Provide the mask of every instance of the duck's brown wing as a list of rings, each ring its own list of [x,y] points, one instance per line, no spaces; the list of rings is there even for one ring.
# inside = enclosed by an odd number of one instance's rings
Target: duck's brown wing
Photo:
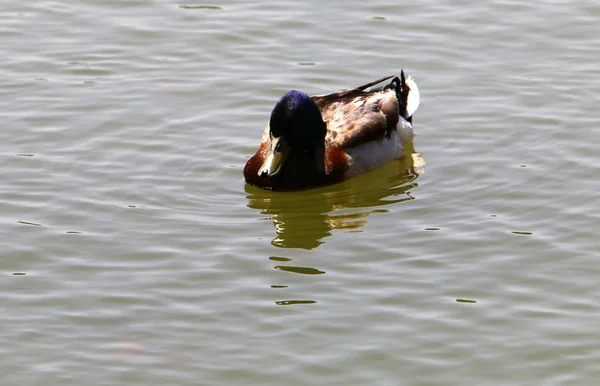
[[[380,140],[389,135],[395,129],[399,119],[399,104],[395,91],[391,89],[384,89],[377,91],[364,91],[368,88],[392,77],[390,76],[366,84],[353,89],[326,95],[312,97],[320,110],[324,121],[327,125],[327,134],[326,139],[327,145],[343,149],[352,148],[371,141]]]

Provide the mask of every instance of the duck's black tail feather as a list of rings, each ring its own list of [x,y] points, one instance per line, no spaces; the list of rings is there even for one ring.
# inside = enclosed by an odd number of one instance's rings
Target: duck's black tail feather
[[[416,92],[416,103],[418,107],[418,94],[419,92],[414,82],[410,76],[408,79],[408,83],[403,70],[401,70],[400,78],[395,76],[392,80],[384,89],[391,89],[395,91],[399,104],[399,108],[400,114],[403,118],[412,123],[412,115],[416,109],[416,106],[412,112],[409,103],[413,102],[411,96],[411,92]],[[416,89],[412,91],[411,86]]]
[[[407,121],[412,123],[412,116],[417,109],[420,103],[420,92],[412,76],[411,75],[405,76],[404,70],[401,70],[400,77],[395,76],[395,77],[390,76],[382,78],[359,87],[348,92],[353,92],[356,90],[363,90],[369,92],[374,92],[388,90],[394,90],[396,94],[399,104],[399,111],[401,116]],[[393,79],[390,82],[381,86],[372,87],[391,78]]]

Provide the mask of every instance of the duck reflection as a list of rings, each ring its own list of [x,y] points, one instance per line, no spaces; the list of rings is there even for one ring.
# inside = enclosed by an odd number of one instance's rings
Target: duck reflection
[[[286,265],[277,265],[273,268],[280,271],[289,272],[297,274],[308,275],[321,275],[327,273],[316,268],[309,267],[305,267]],[[316,304],[317,302],[315,300],[303,299],[289,299],[287,300],[283,300],[275,301],[275,304],[280,305]],[[271,256],[269,259],[277,262],[288,263],[292,260],[291,258]],[[279,289],[288,288],[288,285],[271,285],[271,288],[275,289]]]
[[[408,143],[403,157],[381,169],[368,174],[359,176],[340,184],[306,191],[290,192],[275,192],[262,189],[246,184],[245,188],[248,201],[248,207],[257,209],[274,223],[277,235],[272,241],[272,245],[283,248],[313,249],[324,243],[324,239],[332,234],[333,229],[357,233],[368,221],[370,214],[389,212],[384,206],[414,199],[410,192],[417,186],[416,179],[421,173],[425,163],[421,154],[414,151],[413,144]]]

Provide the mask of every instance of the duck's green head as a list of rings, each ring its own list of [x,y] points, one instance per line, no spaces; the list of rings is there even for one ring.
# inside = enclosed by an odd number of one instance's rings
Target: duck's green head
[[[326,127],[318,107],[308,95],[300,91],[292,90],[283,95],[272,110],[270,121],[270,147],[268,155],[258,172],[259,176],[264,178],[276,176],[281,170],[289,154],[293,152],[311,152],[323,147]]]

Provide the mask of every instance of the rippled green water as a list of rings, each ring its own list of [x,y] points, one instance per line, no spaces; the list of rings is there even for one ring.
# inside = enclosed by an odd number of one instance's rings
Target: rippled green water
[[[158,1],[7,2],[2,6],[0,82],[0,284],[0,371],[3,385],[239,385],[560,384],[595,385],[600,374],[600,310],[599,273],[598,134],[600,6],[593,2],[418,2],[399,4],[385,1],[221,3]],[[423,100],[414,122],[416,138],[405,160],[342,184],[303,192],[274,193],[243,185],[242,166],[256,149],[273,103],[291,87],[315,94],[348,88],[401,70],[415,74]]]

